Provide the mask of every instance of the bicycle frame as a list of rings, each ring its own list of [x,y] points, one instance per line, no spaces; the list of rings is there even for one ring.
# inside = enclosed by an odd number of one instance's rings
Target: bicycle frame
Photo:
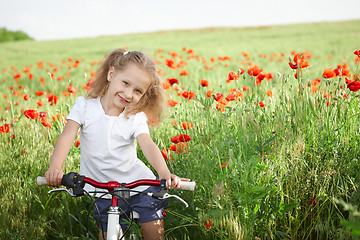
[[[84,177],[83,179],[84,183],[87,183],[95,187],[108,190],[110,192],[116,191],[118,189],[122,190],[127,189],[131,189],[140,186],[144,185],[155,186],[159,186],[163,185],[166,189],[165,182],[158,180],[139,180],[131,183],[125,184],[121,184],[117,182],[100,183],[90,178]],[[118,208],[118,198],[116,194],[112,194],[112,202],[108,212],[107,240],[118,240],[123,236],[123,232],[119,222],[120,215],[121,213]]]

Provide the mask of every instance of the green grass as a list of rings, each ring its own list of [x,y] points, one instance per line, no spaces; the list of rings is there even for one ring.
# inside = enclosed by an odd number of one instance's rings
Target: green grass
[[[131,50],[142,50],[154,59],[163,73],[162,78],[177,78],[184,91],[193,91],[196,95],[195,99],[187,100],[173,88],[165,92],[179,104],[168,110],[163,122],[157,127],[151,129],[153,139],[161,149],[170,148],[172,136],[184,133],[192,138],[182,154],[171,152],[172,160],[168,161],[169,169],[178,175],[196,180],[198,188],[194,193],[176,192],[191,204],[187,210],[177,201],[170,202],[166,222],[166,237],[170,239],[355,239],[359,226],[358,214],[360,170],[359,95],[346,88],[344,77],[327,79],[321,78],[325,68],[334,68],[346,62],[353,75],[357,70],[353,52],[360,49],[360,21],[292,25],[254,28],[221,28],[175,31],[44,42],[26,41],[0,44],[0,89],[1,125],[10,124],[9,133],[0,134],[0,226],[0,236],[4,239],[74,239],[85,238],[87,211],[91,203],[85,198],[70,198],[64,194],[47,196],[48,187],[36,187],[35,176],[44,175],[55,143],[63,127],[63,122],[51,120],[55,114],[67,114],[77,97],[86,94],[81,85],[86,83],[106,53],[115,48],[127,47]],[[246,72],[251,64],[257,64],[265,71],[275,75],[272,81],[265,80],[258,86],[254,86],[255,80],[245,72],[238,80],[227,83],[228,73],[243,68]],[[208,89],[226,96],[231,88],[239,88],[245,98],[241,101],[231,101],[222,112],[216,109],[217,101],[205,96]],[[288,62],[292,51],[310,53],[309,67],[302,70],[302,79],[296,80]],[[52,128],[44,127],[39,120],[27,119],[21,112],[30,109],[47,112]],[[79,171],[80,149],[73,147],[64,166],[64,172]],[[170,69],[165,64],[165,59],[172,59],[178,64],[182,59],[187,62],[182,68]],[[74,96],[63,96],[70,82],[80,91]],[[46,96],[49,92],[60,97],[57,105],[49,105]],[[312,93],[310,81],[320,77],[319,91]],[[172,121],[193,123],[193,127],[186,131]],[[96,225],[90,220],[90,233],[96,238]],[[209,80],[209,87],[200,87],[199,79]],[[218,57],[231,56],[231,61],[220,61]],[[190,76],[180,76],[180,72],[186,68]],[[21,73],[18,84],[12,76]],[[30,69],[33,79],[22,71]],[[38,90],[44,91],[44,96],[35,95]],[[182,49],[193,49],[193,56]],[[265,93],[272,90],[273,97],[269,98]],[[45,64],[41,69],[36,66],[41,61]],[[265,104],[264,109],[259,106],[260,100]],[[242,52],[248,53],[250,58],[246,59]],[[79,60],[78,67],[73,66],[75,60]],[[29,94],[29,100],[24,100],[24,94]],[[249,87],[250,91],[243,91],[243,86]],[[56,76],[51,80],[47,72]],[[41,85],[40,78],[44,78],[45,85]],[[36,106],[41,98],[43,106]],[[213,225],[208,229],[209,219]],[[178,53],[172,58],[169,53]],[[205,65],[213,69],[206,70]],[[12,94],[15,89],[19,94]]]

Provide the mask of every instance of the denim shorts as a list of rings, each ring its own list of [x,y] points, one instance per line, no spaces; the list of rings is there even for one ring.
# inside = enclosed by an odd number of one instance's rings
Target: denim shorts
[[[148,192],[158,192],[161,188],[157,186],[151,186],[140,193],[130,197],[127,201],[131,206],[133,211],[139,212],[139,219],[140,223],[142,223],[165,218],[166,214],[165,215],[164,210],[168,204],[168,200],[159,200],[151,197],[146,194]],[[94,211],[94,219],[99,223],[101,219],[103,229],[106,233],[107,229],[107,219],[109,207],[111,206],[111,199],[103,198],[96,198],[96,203],[100,213],[100,217],[95,207]],[[119,211],[121,212],[120,219],[121,228],[125,229],[128,227],[130,212],[128,205],[123,200],[119,199],[118,203]],[[101,224],[99,224],[99,230],[101,230]]]

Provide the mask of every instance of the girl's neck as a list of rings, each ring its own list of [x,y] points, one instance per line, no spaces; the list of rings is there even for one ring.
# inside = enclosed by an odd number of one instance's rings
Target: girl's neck
[[[103,109],[106,115],[111,116],[118,116],[123,112],[125,108],[120,109],[115,106],[111,104],[111,102],[107,100],[105,96],[104,96],[100,98],[100,102]]]

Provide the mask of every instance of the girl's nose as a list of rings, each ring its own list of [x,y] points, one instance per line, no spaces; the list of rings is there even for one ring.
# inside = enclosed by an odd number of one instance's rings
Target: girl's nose
[[[132,92],[130,89],[126,91],[125,94],[126,100],[131,100],[132,98]]]

